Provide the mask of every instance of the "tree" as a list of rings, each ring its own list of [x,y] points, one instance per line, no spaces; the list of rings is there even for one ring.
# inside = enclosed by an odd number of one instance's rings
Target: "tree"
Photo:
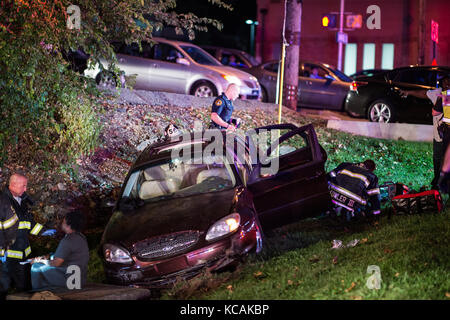
[[[93,80],[86,79],[74,71],[65,58],[70,51],[82,48],[96,63],[101,56],[115,64],[116,58],[110,43],[114,40],[130,42],[152,41],[152,32],[167,26],[173,26],[178,33],[186,32],[192,40],[196,31],[207,31],[208,25],[221,29],[221,23],[216,20],[197,16],[191,13],[176,13],[176,0],[81,0],[77,1],[59,0],[1,0],[0,21],[0,164],[4,161],[14,159],[23,164],[29,166],[31,162],[52,165],[71,161],[82,154],[90,153],[96,145],[100,128],[94,109],[94,97],[99,94]],[[206,0],[211,5],[215,5],[228,10],[233,9],[222,0]]]

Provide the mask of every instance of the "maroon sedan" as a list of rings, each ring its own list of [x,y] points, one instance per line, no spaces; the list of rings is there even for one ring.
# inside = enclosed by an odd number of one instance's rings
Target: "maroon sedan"
[[[168,287],[179,278],[188,279],[198,274],[204,269],[217,270],[237,261],[238,258],[252,251],[260,252],[262,245],[262,230],[273,228],[303,218],[314,216],[327,209],[331,204],[324,167],[326,153],[319,144],[312,124],[299,128],[290,124],[262,127],[251,132],[257,137],[264,131],[281,133],[280,139],[265,148],[259,143],[255,143],[255,136],[248,135],[244,138],[224,131],[220,133],[221,139],[212,139],[207,130],[200,135],[194,134],[156,143],[145,149],[132,166],[124,182],[119,199],[102,237],[101,246],[106,276],[109,283],[150,287]]]

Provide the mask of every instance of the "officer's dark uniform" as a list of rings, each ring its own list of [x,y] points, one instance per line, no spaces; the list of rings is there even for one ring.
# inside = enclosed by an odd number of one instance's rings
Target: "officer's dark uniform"
[[[28,237],[29,234],[38,235],[48,229],[42,225],[35,222],[33,215],[29,212],[29,208],[33,203],[26,193],[23,194],[21,204],[18,203],[7,187],[2,192],[2,197],[6,197],[9,201],[18,218],[18,228],[15,242],[4,252],[0,254],[2,257],[6,253],[6,263],[2,263],[2,271],[0,277],[0,283],[3,288],[0,288],[0,291],[4,292],[8,290],[12,281],[14,282],[18,291],[23,291],[29,289],[29,278],[30,268],[29,264],[21,265],[20,262],[25,261],[31,252],[31,249]]]
[[[231,123],[231,119],[232,113],[234,108],[232,104],[232,101],[228,99],[224,93],[223,92],[220,96],[215,99],[212,105],[212,113],[217,113],[221,119],[227,123]],[[217,124],[213,121],[211,119],[210,127],[208,128],[215,129],[227,129]]]
[[[380,190],[378,184],[378,180],[377,176],[367,169],[358,164],[350,163],[342,163],[335,169],[328,174],[328,181],[331,197],[334,204],[347,210],[353,214],[359,211],[368,211],[373,214],[376,215],[380,213]]]
[[[440,134],[440,140],[439,142],[435,136],[433,139],[433,163],[434,175],[433,179],[431,183],[431,189],[438,189],[438,186],[437,186],[444,155],[446,149],[444,146],[443,136],[444,135]],[[436,102],[433,106],[433,110],[438,113],[440,113],[440,115],[434,117],[433,121],[436,122],[442,121],[443,115],[443,111],[442,98],[439,97]],[[433,127],[438,127],[438,123],[433,123]],[[437,128],[438,132],[442,130],[442,124],[441,128]],[[448,141],[445,142],[448,143]]]

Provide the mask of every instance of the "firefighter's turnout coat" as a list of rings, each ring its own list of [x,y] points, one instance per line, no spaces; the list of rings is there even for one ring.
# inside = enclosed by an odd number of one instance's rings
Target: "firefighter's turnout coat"
[[[34,235],[38,235],[48,229],[41,224],[35,222],[33,215],[28,211],[33,202],[25,192],[22,196],[20,205],[14,198],[8,188],[5,188],[1,195],[2,199],[6,197],[9,201],[10,207],[14,212],[18,219],[18,223],[15,242],[0,253],[0,256],[6,255],[8,259],[24,260],[30,255],[31,251],[30,243],[28,238],[29,234]]]
[[[3,193],[0,193],[0,256],[3,256],[6,249],[15,242],[18,228],[19,224],[19,219],[7,195]]]
[[[362,210],[374,214],[380,214],[380,190],[378,184],[378,180],[377,176],[367,169],[361,164],[351,163],[342,163],[328,174],[328,181],[332,202],[336,205],[344,208],[352,212]]]

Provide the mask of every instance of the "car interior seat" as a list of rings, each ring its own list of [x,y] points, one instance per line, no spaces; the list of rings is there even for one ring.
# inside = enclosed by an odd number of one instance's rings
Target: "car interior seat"
[[[155,167],[151,167],[144,170],[144,175],[145,181],[141,185],[139,192],[139,197],[143,200],[170,194],[175,192],[179,190],[180,182],[176,177],[167,177],[166,172],[163,168],[157,166]]]
[[[197,176],[197,184],[199,184],[211,177],[217,177],[229,181],[231,180],[229,176],[225,167],[223,168],[216,168],[206,169],[200,172]]]

